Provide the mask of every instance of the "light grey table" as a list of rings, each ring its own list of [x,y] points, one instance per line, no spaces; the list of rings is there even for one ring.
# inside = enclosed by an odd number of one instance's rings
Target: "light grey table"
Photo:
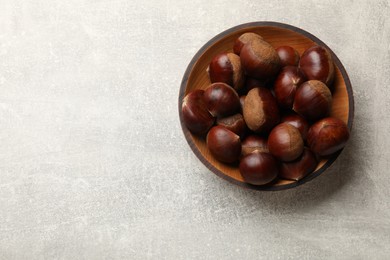
[[[390,251],[390,51],[390,1],[285,1],[201,1],[55,0],[0,0],[0,259],[296,259],[389,259]],[[285,22],[302,28],[316,35],[331,47],[346,67],[353,85],[355,98],[355,121],[351,140],[333,167],[320,177],[296,189],[279,192],[256,192],[237,187],[212,174],[193,154],[186,142],[179,125],[177,99],[181,78],[190,59],[202,45],[219,32],[241,23],[261,20]]]

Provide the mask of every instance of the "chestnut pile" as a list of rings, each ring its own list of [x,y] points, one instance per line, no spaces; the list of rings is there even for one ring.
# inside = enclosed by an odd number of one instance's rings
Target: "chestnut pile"
[[[333,82],[335,70],[331,55],[328,50],[320,46],[315,46],[305,50],[301,57],[295,49],[289,46],[282,46],[275,49],[259,35],[254,33],[244,33],[234,42],[233,53],[221,53],[212,59],[207,70],[212,84],[203,90],[198,89],[186,94],[182,104],[182,114],[184,123],[192,133],[206,138],[207,147],[212,155],[221,162],[231,164],[238,163],[241,175],[246,182],[255,185],[267,184],[279,178],[297,181],[314,171],[320,158],[329,156],[343,148],[349,137],[349,129],[343,121],[337,118],[329,117],[332,105]]]

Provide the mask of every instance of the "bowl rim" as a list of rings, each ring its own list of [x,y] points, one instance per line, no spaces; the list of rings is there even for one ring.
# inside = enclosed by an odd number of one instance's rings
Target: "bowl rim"
[[[312,34],[300,28],[284,23],[269,21],[259,21],[255,22],[251,22],[238,25],[221,32],[208,41],[198,50],[191,60],[186,69],[182,79],[179,92],[178,107],[181,127],[188,144],[194,153],[198,158],[211,172],[233,184],[246,188],[254,190],[273,191],[277,191],[289,189],[299,186],[317,177],[327,170],[339,156],[343,149],[340,150],[331,156],[325,164],[318,170],[308,175],[302,179],[289,184],[281,185],[277,186],[267,185],[258,186],[239,181],[225,174],[209,162],[201,153],[194,143],[190,132],[184,124],[182,112],[182,101],[184,97],[189,76],[195,64],[202,54],[212,45],[229,34],[241,29],[252,27],[260,27],[264,26],[277,27],[290,30],[303,35],[313,41],[318,45],[325,47],[330,51],[334,62],[340,70],[346,86],[349,104],[348,105],[349,110],[348,117],[348,121],[347,126],[351,132],[352,128],[354,115],[354,99],[352,87],[349,77],[342,63],[333,51],[322,41]]]

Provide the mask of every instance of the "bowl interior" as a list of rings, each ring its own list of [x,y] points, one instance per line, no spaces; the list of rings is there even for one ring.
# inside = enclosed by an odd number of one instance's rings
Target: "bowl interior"
[[[206,70],[212,58],[216,55],[222,52],[232,52],[232,48],[235,40],[242,34],[246,32],[254,32],[259,34],[275,48],[284,45],[288,45],[294,47],[301,54],[308,48],[314,45],[321,45],[329,48],[322,42],[312,35],[304,31],[294,27],[282,24],[270,23],[256,23],[236,27],[226,31],[218,35],[207,43],[195,56],[189,66],[183,79],[179,99],[179,107],[181,107],[181,103],[184,96],[189,92],[196,89],[204,89],[208,87],[210,81]],[[183,130],[191,147],[200,160],[211,170],[218,175],[230,181],[240,185],[256,189],[265,190],[275,190],[289,188],[296,186],[319,175],[338,157],[338,153],[327,159],[322,159],[314,172],[298,182],[280,179],[269,185],[263,186],[253,186],[245,183],[242,178],[239,172],[238,165],[230,165],[219,162],[212,156],[206,146],[205,139],[191,134],[182,123]],[[353,105],[351,86],[347,75],[339,60],[331,50],[335,63],[335,75],[332,110],[331,115],[342,120],[351,128],[352,119],[350,113],[351,103]]]

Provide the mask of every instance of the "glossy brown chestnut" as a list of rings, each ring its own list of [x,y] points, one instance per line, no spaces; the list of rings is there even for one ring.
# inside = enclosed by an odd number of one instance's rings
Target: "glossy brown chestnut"
[[[262,80],[270,79],[275,77],[279,71],[281,66],[280,63],[280,59],[274,48],[267,42],[262,40],[253,40],[244,45],[241,51],[240,55],[242,67],[243,67],[246,74],[252,77]]]
[[[270,154],[258,151],[254,151],[244,157],[240,160],[239,169],[244,181],[250,184],[255,185],[263,185],[271,182],[277,177],[278,173],[278,169],[277,160]]]
[[[266,133],[270,131],[276,124],[278,124],[280,119],[279,110],[276,99],[268,89],[262,88],[254,88],[248,92],[245,101],[243,112],[244,119],[249,129],[255,132],[260,133]]]
[[[281,122],[284,122],[290,124],[298,129],[301,134],[303,140],[306,141],[308,131],[310,126],[308,122],[302,117],[297,114],[293,113],[289,113],[291,114],[287,114],[282,117]]]
[[[222,126],[215,126],[210,129],[207,135],[206,142],[208,148],[213,156],[218,160],[225,163],[232,163],[238,160],[240,156],[241,152],[241,144],[240,137],[236,134],[226,128]]]
[[[182,105],[182,114],[184,123],[189,130],[194,134],[198,134],[201,135],[206,133],[211,127],[214,123],[215,119],[209,112],[204,101],[204,90],[194,90],[186,95],[183,100]]]
[[[282,68],[281,72],[278,75],[275,81],[274,86],[274,93],[279,105],[285,108],[291,109],[293,105],[295,94],[298,87],[305,81],[305,77],[301,72],[298,67],[291,66],[287,66]]]
[[[280,166],[279,172],[279,176],[282,178],[292,180],[298,181],[307,175],[313,172],[316,168],[318,163],[315,154],[308,149],[309,148],[304,148],[303,154],[297,159],[295,161],[289,162],[282,162]]]
[[[204,100],[209,111],[213,116],[218,117],[224,117],[235,114],[235,113],[239,112],[240,108],[240,104],[239,97],[235,90],[227,84],[223,83],[214,83],[204,90]]]
[[[267,140],[266,138],[255,135],[249,135],[251,136],[247,136],[242,142],[242,148],[241,155],[244,156],[245,156],[257,150],[257,151],[269,153],[268,147]]]
[[[263,38],[259,35],[254,33],[248,32],[250,33],[245,33],[243,34],[238,38],[236,40],[233,47],[233,50],[235,54],[240,55],[241,50],[244,45],[250,41],[255,40],[263,40]]]
[[[317,122],[311,126],[308,132],[307,141],[310,148],[313,152],[320,156],[327,156],[332,154],[343,148],[348,140],[350,135],[349,130],[346,124],[341,120],[337,118],[332,117],[328,117],[321,120]]]
[[[292,161],[298,158],[302,154],[304,146],[303,140],[299,131],[296,127],[286,123],[281,123],[274,128],[270,133],[268,139],[268,148],[271,154],[282,161],[287,162]]]
[[[305,51],[302,55],[299,62],[299,66],[303,73],[304,73],[308,80],[319,80],[326,84],[330,88],[334,78],[335,69],[331,53],[325,48],[321,46],[313,46]]]
[[[210,81],[213,83],[218,82],[222,82],[227,84],[231,86],[235,89],[238,90],[242,88],[244,83],[245,79],[239,56],[233,53],[221,53],[213,58],[208,68],[208,72],[210,77]]]
[[[331,93],[329,89],[323,82],[316,80],[311,80],[306,82],[305,82],[297,89],[294,100],[293,110],[308,120],[317,120],[327,116],[330,113],[332,104],[332,97]]]
[[[238,113],[231,116],[217,119],[217,125],[219,125],[223,126],[229,130],[242,137],[244,136],[247,130],[247,127],[243,117],[240,113]]]
[[[299,53],[293,48],[289,46],[281,46],[277,48],[276,51],[281,61],[281,65],[284,66],[298,66],[299,60]]]

